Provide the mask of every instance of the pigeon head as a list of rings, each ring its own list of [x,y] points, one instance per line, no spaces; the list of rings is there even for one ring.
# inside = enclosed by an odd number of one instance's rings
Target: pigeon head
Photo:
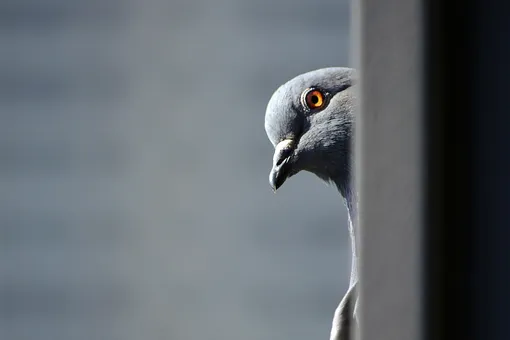
[[[356,79],[355,69],[338,67],[320,69],[302,74],[281,85],[273,94],[268,103],[265,116],[265,130],[269,139],[275,148],[272,167],[269,177],[270,184],[275,192],[289,178],[301,171],[307,171],[313,173],[323,180],[335,183],[342,195],[348,190],[350,178],[351,139],[354,126],[354,90]]]

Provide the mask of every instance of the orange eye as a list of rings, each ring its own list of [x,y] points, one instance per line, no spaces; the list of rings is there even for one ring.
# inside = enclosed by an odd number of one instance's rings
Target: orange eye
[[[321,91],[314,89],[310,90],[307,91],[309,92],[305,92],[304,101],[305,102],[307,107],[311,109],[318,109],[323,107],[325,103],[324,95]]]

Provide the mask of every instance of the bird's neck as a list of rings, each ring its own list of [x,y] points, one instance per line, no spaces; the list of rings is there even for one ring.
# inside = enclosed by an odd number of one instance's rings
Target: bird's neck
[[[350,185],[337,186],[338,189],[343,198],[348,211],[349,219],[349,229],[353,243],[353,254],[358,255],[358,248],[354,241],[355,236],[355,232],[357,232],[358,220],[358,193],[355,189],[353,184],[348,184]]]
[[[339,192],[343,198],[349,214],[349,217],[354,226],[357,226],[358,197],[358,193],[354,185],[355,181],[351,176],[342,176],[342,180],[333,179],[333,183],[334,182]]]
[[[344,201],[348,211],[349,223],[349,232],[351,241],[352,259],[350,286],[352,286],[358,279],[358,274],[359,238],[357,235],[358,231],[358,193],[354,185],[354,181],[352,178],[348,181],[334,181],[338,190],[344,199]]]

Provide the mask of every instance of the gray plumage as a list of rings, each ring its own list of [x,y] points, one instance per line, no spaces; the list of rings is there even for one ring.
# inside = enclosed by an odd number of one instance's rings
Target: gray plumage
[[[354,128],[355,95],[357,78],[356,71],[350,68],[332,67],[315,70],[302,74],[288,81],[275,91],[268,103],[265,116],[265,129],[268,137],[275,148],[272,167],[269,177],[270,184],[275,192],[288,179],[301,171],[311,172],[323,180],[334,184],[344,199],[348,209],[352,252],[352,264],[350,286],[348,291],[335,311],[330,340],[350,339],[349,333],[352,323],[358,321],[354,317],[357,300],[356,290],[357,282],[357,250],[355,232],[357,221],[357,193],[353,186],[354,181],[351,158],[351,145]],[[310,91],[319,91],[320,98],[313,98],[311,105],[306,99]],[[323,103],[318,107],[313,106],[315,102]]]

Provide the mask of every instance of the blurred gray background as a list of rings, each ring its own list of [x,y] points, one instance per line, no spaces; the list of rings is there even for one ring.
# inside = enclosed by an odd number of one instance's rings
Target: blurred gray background
[[[349,3],[345,0],[261,0],[190,0],[186,1],[118,0],[5,0],[0,2],[0,115],[0,340],[120,339],[202,339],[328,339],[333,311],[347,288],[350,259],[346,210],[336,190],[309,174],[298,174],[275,195],[267,184],[273,150],[263,128],[265,107],[273,91],[282,83],[300,73],[325,66],[349,66]]]

